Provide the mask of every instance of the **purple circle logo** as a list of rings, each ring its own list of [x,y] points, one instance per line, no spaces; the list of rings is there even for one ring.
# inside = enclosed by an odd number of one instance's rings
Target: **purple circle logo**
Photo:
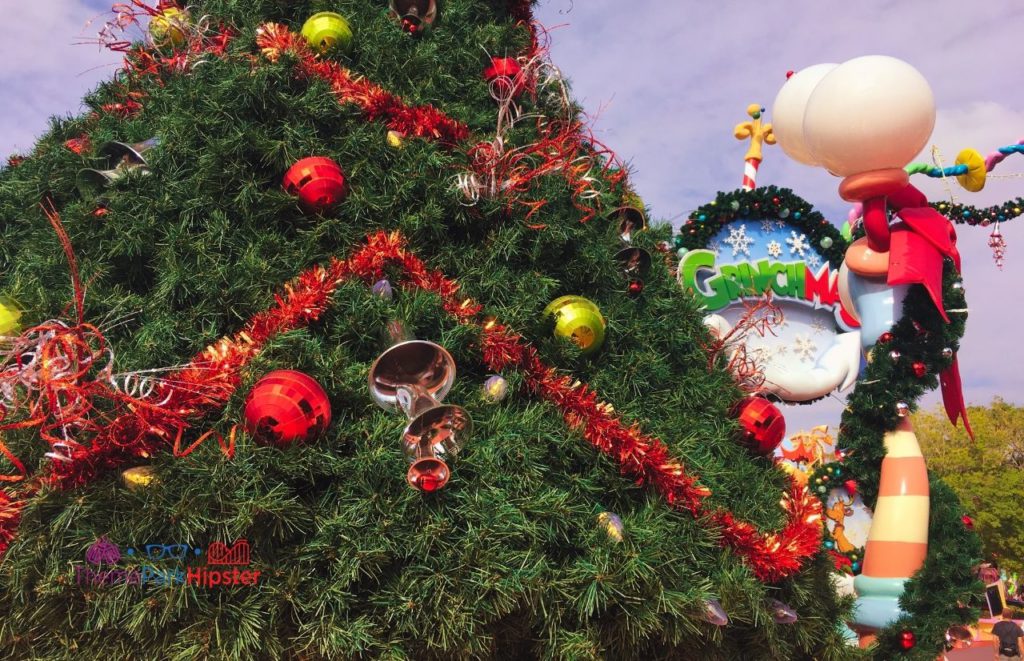
[[[103,536],[91,545],[87,550],[85,556],[87,562],[94,565],[115,564],[120,560],[121,554],[118,546]]]

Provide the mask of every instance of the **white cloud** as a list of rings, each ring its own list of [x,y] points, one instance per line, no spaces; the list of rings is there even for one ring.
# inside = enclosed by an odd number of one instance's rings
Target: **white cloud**
[[[61,1],[59,9],[54,2],[26,2],[7,8],[5,15],[8,25],[17,25],[16,36],[0,40],[0,87],[3,91],[5,102],[0,118],[0,155],[30,151],[38,136],[46,130],[50,115],[75,114],[80,111],[82,97],[100,81],[111,76],[121,58],[94,45],[74,45],[95,37],[98,24],[87,25],[89,21],[101,15],[96,2]]]

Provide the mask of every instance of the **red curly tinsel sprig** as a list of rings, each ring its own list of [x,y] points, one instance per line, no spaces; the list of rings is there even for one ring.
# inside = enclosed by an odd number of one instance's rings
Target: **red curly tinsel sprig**
[[[21,517],[21,511],[24,506],[24,501],[13,498],[6,490],[0,490],[0,558],[2,558],[16,534]]]

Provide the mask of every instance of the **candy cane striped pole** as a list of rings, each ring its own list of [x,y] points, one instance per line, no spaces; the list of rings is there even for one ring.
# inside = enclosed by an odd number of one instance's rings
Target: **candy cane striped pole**
[[[734,130],[734,137],[741,140],[749,140],[749,148],[745,156],[745,162],[742,186],[743,191],[752,191],[756,185],[756,175],[763,156],[762,148],[763,144],[775,144],[776,140],[771,124],[763,122],[764,109],[758,104],[750,104],[747,109],[747,113],[752,120],[737,124]]]
[[[884,443],[887,453],[882,463],[880,488],[866,547],[862,574],[855,579],[854,586],[858,596],[855,623],[873,629],[885,626],[902,615],[898,602],[906,581],[922,566],[927,553],[930,491],[925,461],[909,420],[904,418],[896,429],[885,434]]]
[[[745,191],[752,191],[756,186],[756,176],[761,160],[756,158],[747,158],[745,164],[742,185],[742,189]]]

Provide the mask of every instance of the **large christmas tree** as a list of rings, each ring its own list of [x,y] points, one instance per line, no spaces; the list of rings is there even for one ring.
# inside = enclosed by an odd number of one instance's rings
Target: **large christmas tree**
[[[853,653],[840,630],[850,605],[835,596],[817,499],[740,443],[733,409],[743,395],[724,366],[708,362],[709,337],[694,299],[679,288],[661,256],[670,228],[642,230],[641,206],[618,159],[588,134],[523,0],[449,0],[434,14],[432,2],[207,0],[183,10],[132,3],[108,24],[102,38],[125,53],[125,71],[86,98],[90,113],[56,121],[32,152],[0,173],[0,294],[17,301],[23,335],[5,345],[8,389],[0,390],[7,485],[0,513],[0,646],[6,658],[843,658]],[[447,350],[458,367],[452,386],[436,392],[472,419],[472,430],[442,419],[447,473],[411,474],[402,439],[407,417],[377,405],[367,377],[396,334],[396,325]],[[303,372],[321,385],[329,400],[329,423],[314,386],[291,373],[283,387],[257,381],[275,369]],[[626,272],[616,254],[629,245],[655,255],[648,272]],[[253,424],[261,406],[301,409],[299,421]],[[375,381],[378,399],[396,396],[392,375]],[[545,308],[566,294],[579,299],[553,315]],[[391,365],[398,373],[420,370],[408,355]]]

